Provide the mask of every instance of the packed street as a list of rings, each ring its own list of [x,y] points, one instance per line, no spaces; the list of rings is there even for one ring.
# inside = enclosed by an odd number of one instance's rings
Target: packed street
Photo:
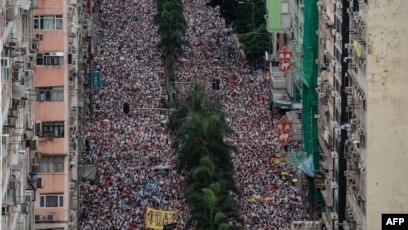
[[[80,225],[82,229],[144,229],[146,208],[151,207],[164,210],[177,210],[178,229],[185,229],[189,208],[183,196],[183,181],[186,175],[177,173],[175,169],[175,154],[171,148],[171,139],[166,130],[167,114],[154,110],[137,110],[137,108],[160,108],[162,98],[167,98],[165,87],[164,68],[158,48],[159,35],[153,19],[157,11],[155,1],[149,0],[135,1],[127,0],[123,1],[99,0],[94,2],[95,8],[98,45],[94,60],[96,69],[102,73],[102,88],[92,91],[92,102],[97,110],[88,114],[85,139],[89,142],[89,151],[82,155],[81,162],[97,164],[98,174],[96,181],[83,181],[81,193],[80,216]],[[283,148],[278,144],[268,103],[268,85],[259,81],[247,63],[238,39],[219,14],[219,9],[206,6],[206,1],[196,0],[183,0],[187,28],[184,45],[176,67],[176,81],[187,82],[196,79],[208,82],[215,78],[221,81],[220,89],[215,92],[221,102],[228,123],[235,133],[226,140],[238,148],[238,153],[234,158],[235,177],[242,196],[240,197],[241,211],[245,229],[290,229],[291,221],[307,219],[299,184],[293,182],[290,175],[297,175],[286,161],[273,161],[282,158]],[[121,105],[127,101],[133,109],[129,116],[123,113]],[[183,85],[177,89],[177,97],[183,96]]]

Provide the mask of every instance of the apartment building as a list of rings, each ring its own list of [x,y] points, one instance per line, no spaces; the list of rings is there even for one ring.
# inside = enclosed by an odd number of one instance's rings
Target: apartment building
[[[292,89],[288,91],[292,98],[293,103],[297,103],[301,102],[302,82],[300,78],[300,74],[303,68],[303,62],[302,58],[303,54],[303,41],[304,19],[304,2],[299,0],[292,0],[290,6],[292,7],[291,14],[291,27],[289,35],[291,45],[290,46],[293,53],[292,69],[293,70],[290,76],[291,77],[290,82],[292,83],[287,85]]]
[[[36,91],[36,106],[35,110],[36,132],[38,136],[38,150],[41,154],[38,176],[41,184],[36,190],[35,213],[35,229],[77,229],[77,214],[78,202],[77,191],[78,171],[77,162],[80,145],[79,133],[80,129],[80,116],[82,112],[81,95],[82,81],[85,74],[80,71],[82,63],[82,57],[79,52],[84,38],[82,23],[85,16],[84,7],[87,3],[79,0],[39,0],[33,3],[33,28],[35,35],[39,40],[38,49],[36,56],[36,65],[34,72],[36,77],[34,83]]]
[[[33,213],[34,209],[34,192],[37,186],[34,166],[38,156],[35,150],[34,123],[35,96],[33,84],[33,65],[36,51],[35,46],[36,42],[33,36],[31,20],[32,13],[30,0],[2,0],[0,4],[0,48],[1,58],[0,117],[1,146],[0,153],[0,186],[2,214],[0,224],[0,229],[33,229],[34,225]]]
[[[392,5],[381,1],[355,0],[321,0],[317,2],[319,9],[319,64],[318,91],[319,119],[319,143],[322,150],[320,154],[320,168],[326,175],[326,186],[322,193],[326,203],[326,211],[321,215],[327,229],[381,229],[381,213],[408,213],[408,196],[406,183],[400,183],[408,176],[408,171],[405,166],[408,162],[405,152],[408,122],[405,118],[407,113],[407,94],[404,88],[408,82],[404,76],[407,69],[406,64],[408,57],[408,43],[400,39],[406,35],[408,25],[401,22],[408,11],[408,6],[404,0],[394,1]]]
[[[317,3],[319,14],[319,30],[316,32],[319,39],[319,54],[318,58],[319,72],[316,91],[318,94],[318,133],[318,137],[320,148],[319,160],[320,164],[320,170],[325,176],[325,185],[321,191],[326,207],[322,214],[322,218],[329,229],[333,229],[333,220],[336,214],[333,209],[334,196],[338,198],[338,192],[337,183],[334,179],[334,166],[338,171],[338,163],[337,152],[334,143],[334,139],[340,130],[338,124],[336,127],[335,112],[336,111],[335,104],[339,105],[340,95],[334,88],[335,73],[341,74],[337,65],[334,53],[335,47],[334,43],[337,31],[334,26],[337,15],[335,1],[331,0],[322,0]]]

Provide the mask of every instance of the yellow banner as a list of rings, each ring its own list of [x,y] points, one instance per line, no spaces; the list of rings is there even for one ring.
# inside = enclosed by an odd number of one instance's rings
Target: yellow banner
[[[176,211],[164,211],[151,208],[147,208],[146,210],[145,223],[145,227],[150,229],[159,230],[163,230],[164,226],[170,224],[177,223],[177,216]]]

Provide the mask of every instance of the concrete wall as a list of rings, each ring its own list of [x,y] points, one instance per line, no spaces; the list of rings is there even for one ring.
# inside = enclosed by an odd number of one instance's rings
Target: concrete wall
[[[369,5],[368,37],[369,49],[367,84],[367,191],[367,229],[381,229],[381,213],[408,213],[408,183],[406,183],[408,176],[408,80],[407,74],[408,70],[408,43],[406,39],[408,35],[408,24],[406,20],[408,13],[408,5],[406,0],[385,1],[381,0],[370,0]]]

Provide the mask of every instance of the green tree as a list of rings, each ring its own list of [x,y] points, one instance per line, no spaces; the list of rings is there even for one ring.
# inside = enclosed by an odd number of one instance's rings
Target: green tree
[[[247,60],[251,63],[255,63],[262,59],[265,51],[269,51],[269,36],[267,35],[265,18],[266,10],[266,0],[212,0],[209,5],[215,6],[219,6],[221,14],[225,19],[227,23],[231,23],[235,31],[238,35],[239,41],[243,44]]]
[[[247,58],[249,62],[253,63],[258,61],[262,59],[264,55],[265,51],[268,51],[270,46],[269,42],[269,38],[268,34],[266,30],[266,26],[262,24],[262,26],[253,31],[241,34],[238,35],[239,41],[243,44],[245,53]]]
[[[200,165],[193,171],[192,178],[187,183],[188,185],[185,192],[187,200],[188,200],[192,207],[190,212],[191,216],[188,222],[188,228],[193,223],[196,225],[197,229],[234,229],[239,226],[231,225],[228,222],[236,222],[240,221],[237,202],[229,197],[229,193],[230,189],[223,188],[220,182],[223,178],[218,177],[216,168],[208,156],[203,156],[200,161]],[[233,181],[233,177],[229,179]]]

